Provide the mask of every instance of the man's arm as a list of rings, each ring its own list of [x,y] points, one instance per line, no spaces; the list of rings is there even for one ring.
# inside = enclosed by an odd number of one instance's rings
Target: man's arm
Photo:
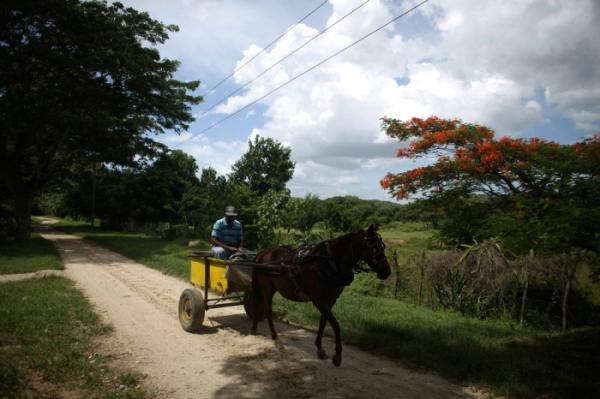
[[[210,241],[214,246],[218,246],[223,248],[231,252],[235,252],[239,249],[237,248],[232,246],[226,245],[228,244],[223,243],[215,237],[213,236],[210,237]]]

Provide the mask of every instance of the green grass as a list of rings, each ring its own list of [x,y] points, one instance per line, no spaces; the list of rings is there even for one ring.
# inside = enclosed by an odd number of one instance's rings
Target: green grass
[[[189,239],[183,238],[172,240],[165,240],[159,237],[150,236],[146,234],[109,231],[98,229],[91,231],[87,225],[73,221],[63,220],[52,227],[68,233],[75,234],[146,265],[161,271],[166,274],[176,276],[187,280],[189,276],[189,256],[192,250],[206,250],[210,249],[208,242],[202,241],[192,248],[188,247]]]
[[[391,299],[362,296],[349,292],[342,294],[333,311],[342,326],[343,342],[354,344],[370,352],[398,359],[404,364],[412,368],[434,371],[458,383],[489,386],[498,393],[516,397],[537,397],[545,395],[558,398],[600,397],[600,380],[597,375],[600,365],[600,329],[577,329],[565,334],[543,332],[531,329],[519,328],[497,321],[485,321],[464,317],[451,312],[433,311]],[[286,319],[315,329],[318,324],[318,313],[311,304],[286,301],[277,296],[273,308]]]
[[[34,233],[29,241],[24,242],[4,241],[0,241],[0,274],[9,274],[33,272],[40,270],[52,269],[59,270],[63,270],[63,265],[53,244],[39,236],[39,234]]]
[[[55,277],[0,284],[0,398],[36,397],[67,397],[76,391],[78,397],[126,398],[142,398],[144,393],[130,384],[120,389],[120,382],[116,376],[111,375],[108,358],[94,355],[93,340],[110,331],[110,327],[102,323],[86,301],[70,280]],[[127,376],[128,382],[133,377]]]

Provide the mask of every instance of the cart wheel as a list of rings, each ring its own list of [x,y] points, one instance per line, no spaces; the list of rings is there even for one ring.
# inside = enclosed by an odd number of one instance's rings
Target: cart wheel
[[[202,293],[195,289],[187,289],[182,292],[179,302],[179,320],[184,330],[188,332],[196,332],[201,328],[205,314],[205,308],[204,299]]]
[[[251,291],[245,291],[244,293],[243,304],[246,315],[252,320],[253,320],[253,297]],[[258,311],[259,315],[258,321],[263,321],[265,317],[264,315],[263,304],[259,302],[258,307]]]

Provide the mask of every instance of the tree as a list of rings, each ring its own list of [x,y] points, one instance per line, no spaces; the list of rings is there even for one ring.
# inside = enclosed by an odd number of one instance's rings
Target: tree
[[[200,180],[198,184],[192,186],[189,190],[185,192],[182,201],[183,213],[187,223],[194,226],[194,231],[204,237],[208,238],[213,222],[221,217],[228,200],[226,195],[227,191],[227,182],[225,176],[219,176],[214,168],[209,167],[202,169]]]
[[[295,226],[304,236],[308,236],[316,223],[322,220],[323,212],[321,201],[316,195],[308,194],[303,198],[298,200],[296,205],[294,221]]]
[[[149,138],[148,133],[160,133],[169,128],[177,132],[187,128],[192,119],[190,105],[200,102],[202,98],[187,93],[198,88],[199,81],[182,82],[172,78],[179,62],[160,58],[156,45],[163,43],[177,26],[166,26],[142,13],[118,3],[108,4],[104,2],[71,0],[59,1],[27,1],[3,1],[0,16],[0,181],[8,190],[15,204],[16,238],[22,240],[29,236],[31,204],[34,197],[44,186],[75,164],[86,165],[105,163],[128,166],[137,157],[144,157],[163,147]]]
[[[257,230],[258,245],[262,248],[271,247],[281,243],[281,239],[278,236],[275,231],[277,227],[281,227],[281,217],[286,211],[290,198],[289,190],[284,190],[278,191],[270,190],[258,199],[256,224]]]
[[[270,138],[263,138],[257,135],[253,141],[249,141],[249,150],[233,165],[231,178],[236,181],[248,185],[251,190],[259,195],[266,194],[269,190],[280,191],[284,189],[287,182],[292,178],[295,166],[294,162],[290,160],[291,149]]]
[[[411,140],[407,146],[398,150],[397,157],[413,159],[428,156],[437,156],[437,160],[431,165],[396,174],[390,173],[382,179],[381,185],[397,198],[405,198],[417,194],[431,199],[456,198],[479,196],[482,206],[495,210],[485,214],[478,234],[499,235],[512,241],[511,249],[524,254],[534,245],[546,252],[568,252],[570,248],[576,247],[599,251],[600,199],[600,133],[573,145],[564,145],[536,138],[526,139],[504,137],[497,140],[492,130],[484,126],[434,117],[426,119],[413,118],[407,122],[383,117],[382,126],[388,135],[402,141]],[[448,213],[452,210],[450,202],[444,202]]]

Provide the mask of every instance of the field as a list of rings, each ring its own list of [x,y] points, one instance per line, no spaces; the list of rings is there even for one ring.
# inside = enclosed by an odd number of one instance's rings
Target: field
[[[400,266],[401,287],[410,295],[399,295],[403,300],[392,299],[389,286],[380,285],[372,275],[361,275],[344,293],[333,310],[342,327],[343,339],[366,350],[396,359],[411,368],[433,371],[459,383],[488,386],[499,393],[517,397],[534,397],[542,395],[553,397],[592,397],[600,394],[600,382],[596,377],[596,372],[600,367],[600,330],[592,328],[575,329],[563,334],[521,327],[509,321],[479,320],[448,311],[432,310],[414,305],[414,286],[409,286],[414,271],[409,260],[420,253],[432,234],[421,225],[397,223],[381,230],[381,234],[388,244],[389,255],[396,250]],[[172,275],[187,279],[189,248],[185,239],[168,241],[140,234],[92,230],[78,223],[64,221],[56,227],[64,231],[72,232],[147,265]],[[311,305],[286,301],[276,296],[274,307],[277,313],[287,321],[314,329],[318,321],[318,314]],[[204,241],[197,248],[207,249],[208,244]],[[381,293],[383,297],[372,296]]]

